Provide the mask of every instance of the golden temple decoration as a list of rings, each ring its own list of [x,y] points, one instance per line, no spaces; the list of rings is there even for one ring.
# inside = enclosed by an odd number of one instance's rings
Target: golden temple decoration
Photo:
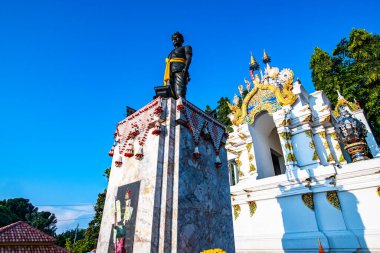
[[[330,191],[326,192],[326,197],[329,203],[336,208],[336,209],[341,210],[340,202],[338,196],[337,191]]]
[[[291,150],[293,149],[293,147],[291,143],[287,142],[284,144],[284,145],[286,149]]]
[[[279,133],[279,135],[282,139],[286,140],[290,140],[291,139],[291,135],[290,132],[281,132],[283,133]]]
[[[250,61],[250,66],[254,66],[256,63],[257,65],[257,63],[253,55],[252,54],[251,52]]]
[[[253,144],[252,143],[248,143],[247,145],[246,143],[246,148],[249,153],[252,149]]]
[[[378,187],[377,188],[377,193],[380,198],[380,186]]]
[[[346,162],[346,161],[343,154],[341,154],[339,158],[339,162],[342,163],[342,162]]]
[[[314,211],[314,204],[313,197],[313,193],[304,193],[306,194],[302,194],[302,200],[305,206]]]
[[[306,116],[302,121],[302,123],[304,123],[312,121],[312,116],[310,115]]]
[[[227,252],[219,248],[214,248],[216,249],[210,249],[199,252],[201,253],[227,253]]]
[[[312,131],[310,130],[306,130],[305,133],[306,136],[310,138],[312,138]]]
[[[327,162],[333,162],[335,160],[332,154],[330,153],[327,158]]]
[[[239,138],[243,140],[247,138],[248,136],[242,133],[239,133],[238,136],[241,137]]]
[[[296,159],[294,154],[293,153],[289,153],[287,156],[286,161],[289,162],[296,162]]]
[[[309,146],[312,150],[313,148],[313,151],[312,160],[317,161],[315,160],[319,160],[319,157],[315,148],[315,144],[313,140],[310,140]]]
[[[253,163],[250,163],[250,167],[249,172],[251,173],[256,171],[256,168]]]
[[[292,92],[294,77],[293,71],[289,69],[283,69],[280,73],[278,68],[271,68],[267,63],[267,68],[268,74],[261,81],[257,74],[254,78],[251,72],[251,76],[254,86],[254,88],[246,94],[242,102],[241,106],[239,106],[239,101],[233,103],[232,106],[227,100],[227,105],[229,106],[230,110],[233,115],[233,119],[231,121],[233,125],[239,125],[245,122],[246,123],[253,124],[255,115],[262,111],[267,111],[271,113],[279,109],[278,107],[294,104],[298,97]],[[260,91],[270,91],[275,100],[273,103],[268,102],[258,103],[256,107],[249,112],[248,109],[251,99]],[[271,60],[264,50],[264,58],[266,61]],[[255,65],[256,62],[252,55],[250,66]],[[272,84],[268,82],[269,79],[274,80],[276,84]],[[287,120],[284,124],[291,124]],[[246,119],[248,115],[250,118]],[[268,94],[264,94],[266,97]]]
[[[293,83],[294,75],[292,71],[290,70],[282,70],[287,72],[286,74],[286,78],[283,80],[285,81],[282,90],[276,86],[272,84],[265,84],[255,79],[254,84],[255,82],[255,87],[247,94],[243,101],[242,106],[242,115],[243,117],[247,115],[247,107],[248,103],[253,96],[259,91],[257,90],[271,90],[274,94],[278,102],[283,106],[287,105],[291,105],[296,101],[297,97],[291,90],[293,87]]]
[[[248,202],[250,213],[250,217],[251,217],[255,214],[257,207],[257,205],[255,201],[250,201]]]
[[[352,112],[356,111],[360,109],[358,105],[345,99],[339,92],[340,91],[336,91],[338,92],[338,101],[335,107],[333,112],[334,116],[338,117],[339,115],[339,110],[338,110],[341,105],[345,106],[349,106],[348,107]]]
[[[282,126],[287,126],[291,124],[291,120],[289,119],[285,119],[279,124],[280,128]]]
[[[235,220],[239,217],[241,210],[241,209],[239,205],[233,205],[234,216]]]
[[[248,158],[250,162],[251,161],[254,159],[254,155],[253,154],[249,154]]]
[[[238,167],[239,169],[240,167],[242,164],[242,163],[239,159],[235,159],[236,164]]]
[[[329,122],[331,119],[331,115],[326,116],[328,117],[323,118],[320,122],[320,123]]]
[[[318,135],[322,136],[321,137],[321,138],[326,139],[326,133],[324,132],[318,132]]]

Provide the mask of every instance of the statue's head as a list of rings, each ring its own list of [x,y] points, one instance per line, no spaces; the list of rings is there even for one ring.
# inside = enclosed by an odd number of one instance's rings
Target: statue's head
[[[173,34],[172,37],[172,41],[174,46],[180,46],[182,45],[184,41],[184,37],[183,36],[180,32],[177,32]]]

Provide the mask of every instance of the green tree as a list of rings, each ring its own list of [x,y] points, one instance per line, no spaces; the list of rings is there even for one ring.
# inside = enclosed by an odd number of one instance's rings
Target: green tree
[[[20,220],[18,216],[13,213],[12,212],[8,207],[0,204],[0,227],[2,227],[8,225],[17,221]]]
[[[41,211],[39,212],[37,207],[30,203],[28,199],[20,198],[14,198],[0,201],[0,226],[7,225],[20,220],[26,222],[36,228],[50,235],[55,235],[56,227],[57,220],[54,214],[46,211]]]
[[[70,229],[72,230],[68,230],[56,236],[58,246],[65,247],[66,245],[66,241],[69,240],[70,242],[74,242],[75,235],[77,232],[77,240],[81,240],[84,239],[84,235],[85,229],[78,229],[78,231],[75,230],[77,229]]]
[[[232,132],[231,124],[232,124],[229,118],[228,119],[228,114],[230,114],[230,110],[227,103],[231,101],[227,98],[229,97],[221,97],[217,103],[218,103],[217,110],[217,120],[226,125],[228,132]]]
[[[85,253],[90,251],[96,247],[100,229],[101,221],[103,213],[106,195],[106,188],[102,193],[98,194],[97,202],[94,207],[95,213],[94,217],[89,223],[88,228],[83,231],[83,237],[79,238],[74,244],[74,238],[71,233],[65,234],[58,235],[60,236],[60,242],[65,241],[65,248],[73,253]],[[109,181],[110,171],[111,168],[107,168],[104,172],[103,176],[105,176]]]
[[[208,114],[212,112],[212,110],[210,106],[208,105],[206,105],[205,112]]]
[[[343,38],[337,45],[331,55],[316,46],[310,62],[310,67],[312,71],[312,79],[315,85],[316,89],[324,91],[334,106],[337,101],[337,95],[336,90],[339,90],[345,98],[352,101],[356,99],[364,110],[368,121],[374,133],[375,138],[379,143],[380,137],[380,105],[379,101],[380,83],[380,36],[375,34],[370,33],[363,29],[353,29],[350,34],[349,38]]]

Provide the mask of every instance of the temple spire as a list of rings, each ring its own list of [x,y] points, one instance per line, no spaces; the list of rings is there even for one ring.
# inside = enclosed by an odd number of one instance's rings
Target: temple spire
[[[252,56],[252,52],[250,52],[251,56],[250,57],[250,62],[249,66],[251,66],[248,68],[252,71],[258,70],[259,66],[259,65],[256,61],[253,55]]]
[[[270,57],[266,52],[264,48],[263,57],[263,61],[265,64],[269,64],[271,62],[271,58]]]

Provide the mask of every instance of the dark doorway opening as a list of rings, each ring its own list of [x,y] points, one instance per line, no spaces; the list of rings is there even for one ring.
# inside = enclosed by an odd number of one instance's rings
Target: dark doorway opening
[[[282,174],[281,171],[280,163],[279,158],[282,156],[275,151],[271,149],[271,154],[273,166],[275,174],[276,175],[280,175]]]

